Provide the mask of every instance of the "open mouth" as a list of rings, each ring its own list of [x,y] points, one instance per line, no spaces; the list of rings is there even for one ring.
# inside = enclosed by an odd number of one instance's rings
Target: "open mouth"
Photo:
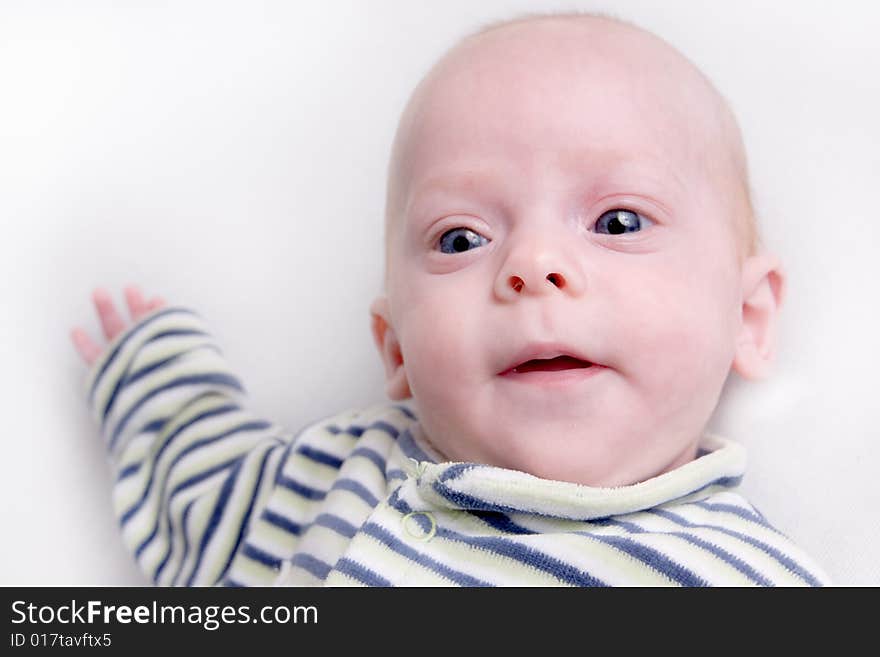
[[[588,368],[592,366],[592,363],[570,356],[559,356],[549,359],[534,359],[521,363],[507,372],[522,373],[540,371],[549,371],[549,372],[575,369]]]

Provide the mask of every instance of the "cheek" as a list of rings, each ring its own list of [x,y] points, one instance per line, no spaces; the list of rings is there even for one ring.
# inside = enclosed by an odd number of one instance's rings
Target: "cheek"
[[[468,311],[468,300],[455,290],[447,289],[441,284],[432,285],[430,290],[421,289],[417,283],[413,283],[399,297],[398,335],[408,380],[415,396],[426,400],[430,398],[437,401],[445,397],[454,397],[458,389],[478,372],[479,341],[480,327],[476,324],[475,313]]]
[[[737,304],[731,290],[731,279],[696,273],[700,267],[679,269],[671,268],[661,272],[654,270],[644,284],[629,292],[619,291],[619,298],[624,299],[618,324],[625,335],[621,343],[620,357],[645,393],[674,406],[693,403],[696,397],[715,394],[728,374],[733,356],[736,333]]]

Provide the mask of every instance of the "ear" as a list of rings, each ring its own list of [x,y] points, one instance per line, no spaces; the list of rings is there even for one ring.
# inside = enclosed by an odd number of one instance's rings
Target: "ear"
[[[765,378],[769,373],[775,357],[779,308],[783,300],[785,284],[785,277],[778,259],[768,254],[759,254],[748,258],[743,264],[742,273],[742,323],[737,340],[733,369],[745,379],[754,380]]]
[[[406,372],[401,350],[391,322],[389,301],[384,295],[375,299],[370,307],[372,335],[385,368],[386,378],[386,395],[393,400],[401,400],[412,396],[406,376]]]

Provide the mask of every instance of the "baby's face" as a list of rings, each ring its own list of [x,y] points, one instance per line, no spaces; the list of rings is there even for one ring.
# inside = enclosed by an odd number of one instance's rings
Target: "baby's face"
[[[414,396],[425,438],[449,460],[482,462],[524,471],[543,477],[604,487],[641,481],[690,460],[731,367],[742,328],[742,276],[728,194],[708,179],[697,105],[681,104],[682,97],[702,102],[691,78],[668,63],[652,44],[595,39],[585,51],[583,34],[550,26],[524,37],[514,29],[487,34],[443,63],[419,94],[406,135],[399,212],[389,240],[388,331],[400,349],[392,396]]]

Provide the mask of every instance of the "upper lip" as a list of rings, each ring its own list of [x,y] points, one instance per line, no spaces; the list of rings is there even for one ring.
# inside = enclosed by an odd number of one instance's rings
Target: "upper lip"
[[[560,343],[538,342],[533,342],[526,345],[517,352],[499,374],[503,374],[528,361],[536,359],[550,359],[562,356],[567,356],[594,364],[597,364],[578,350]]]

